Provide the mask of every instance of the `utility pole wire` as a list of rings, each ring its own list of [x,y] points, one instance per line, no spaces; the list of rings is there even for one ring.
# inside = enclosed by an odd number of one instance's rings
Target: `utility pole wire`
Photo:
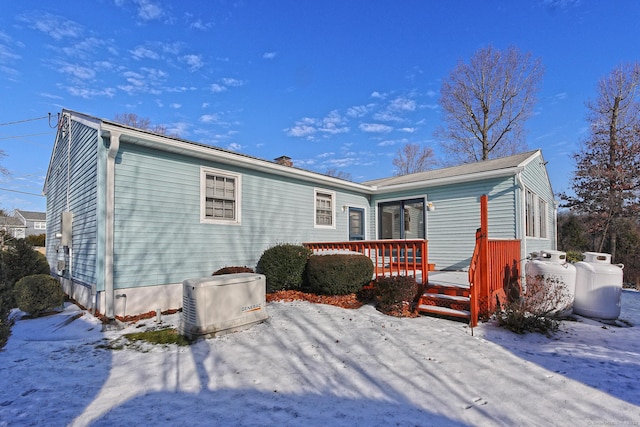
[[[0,187],[0,191],[5,191],[18,193],[28,195],[42,197],[46,197],[42,194],[39,194],[27,192],[16,190],[9,189]]]
[[[44,117],[39,117],[35,118],[27,119],[16,121],[4,123],[0,123],[0,126],[3,126],[17,124],[22,123],[39,120],[47,119],[50,116],[42,116]]]
[[[0,140],[17,139],[31,137],[36,136],[47,135],[52,133],[50,132],[43,132],[45,133],[30,134],[26,135],[12,136],[4,137],[0,137]]]

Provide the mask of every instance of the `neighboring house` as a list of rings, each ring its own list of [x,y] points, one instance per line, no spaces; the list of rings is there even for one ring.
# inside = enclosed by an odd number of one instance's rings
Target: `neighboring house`
[[[182,304],[182,280],[205,276],[224,266],[255,266],[264,250],[278,243],[358,240],[428,238],[429,260],[438,269],[468,269],[474,246],[475,231],[479,224],[479,196],[489,194],[490,229],[492,238],[522,239],[522,253],[555,248],[555,204],[541,151],[533,151],[506,158],[359,184],[293,167],[285,155],[274,162],[138,129],[71,111],[63,110],[44,187],[47,198],[47,256],[54,275],[60,278],[66,292],[86,307],[93,307],[108,316],[142,313],[159,309],[179,308]]]
[[[15,217],[19,219],[23,223],[25,227],[25,237],[31,235],[38,235],[46,233],[46,213],[42,212],[34,212],[15,209]]]
[[[24,223],[18,218],[14,216],[0,216],[0,231],[6,235],[15,238],[26,238],[26,227]]]

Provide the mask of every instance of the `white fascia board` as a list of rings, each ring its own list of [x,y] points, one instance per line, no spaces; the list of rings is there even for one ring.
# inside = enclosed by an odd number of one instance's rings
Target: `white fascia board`
[[[438,186],[456,184],[467,182],[512,176],[516,175],[525,168],[519,166],[510,168],[488,171],[441,178],[432,179],[425,181],[419,181],[380,187],[375,187],[375,194],[381,194],[399,191],[419,189],[430,188]]]
[[[113,131],[122,132],[121,141],[189,156],[202,159],[254,170],[265,171],[277,175],[300,179],[318,184],[327,185],[353,191],[363,192],[368,194],[372,194],[372,187],[304,170],[289,166],[280,165],[276,163],[218,149],[214,147],[206,146],[159,135],[139,131],[127,127],[123,127],[103,122],[102,129],[103,133]]]

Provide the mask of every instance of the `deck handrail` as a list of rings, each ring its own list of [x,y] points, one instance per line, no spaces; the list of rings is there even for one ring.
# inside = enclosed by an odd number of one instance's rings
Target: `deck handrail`
[[[422,273],[422,280],[426,281],[428,273],[428,241],[424,239],[409,239],[401,240],[386,239],[382,240],[362,240],[331,242],[309,242],[302,244],[315,252],[330,251],[344,251],[357,252],[369,257],[372,261],[374,266],[374,277],[393,275],[403,275],[411,276],[418,280],[418,272]]]
[[[519,289],[519,281],[521,241],[516,239],[488,239],[488,198],[484,194],[481,198],[481,226],[476,233],[476,242],[469,270],[471,316],[470,321],[470,327],[476,327],[479,317],[488,315],[496,309],[498,305],[508,302]]]

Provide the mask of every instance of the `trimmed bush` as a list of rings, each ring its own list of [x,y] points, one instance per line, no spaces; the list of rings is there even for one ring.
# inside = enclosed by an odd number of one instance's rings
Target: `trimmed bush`
[[[419,291],[419,285],[413,277],[407,276],[379,277],[374,283],[374,291],[379,307],[384,310],[391,310],[402,305],[403,302],[413,302]]]
[[[45,256],[35,250],[23,239],[18,239],[11,242],[9,247],[0,253],[1,269],[0,280],[3,280],[8,292],[5,297],[9,309],[16,307],[16,302],[14,298],[13,292],[15,284],[22,278],[30,275],[39,274],[49,274],[50,268]]]
[[[254,273],[254,270],[250,268],[245,266],[241,267],[237,266],[227,266],[229,267],[224,267],[216,271],[212,274],[212,276],[228,274],[247,273]]]
[[[344,295],[358,292],[365,285],[371,282],[374,268],[371,259],[364,255],[346,254],[332,254],[330,255],[312,255],[307,262],[307,280],[311,291],[316,293],[328,295]]]
[[[44,234],[34,235],[30,235],[25,238],[26,242],[32,246],[43,247],[45,247],[46,238],[46,234],[42,233]]]
[[[267,291],[271,292],[279,290],[300,289],[304,282],[304,273],[308,258],[312,255],[312,251],[301,245],[287,244],[279,244],[264,251],[257,265],[257,272],[266,276],[267,287]]]
[[[44,274],[37,274],[24,277],[17,282],[14,289],[16,301],[19,309],[31,314],[34,318],[47,311],[63,304],[64,300],[64,294],[61,286],[59,282],[51,276]]]
[[[9,315],[10,311],[6,307],[2,306],[2,301],[0,301],[0,351],[4,347],[10,335],[11,329],[11,324],[9,320]]]

